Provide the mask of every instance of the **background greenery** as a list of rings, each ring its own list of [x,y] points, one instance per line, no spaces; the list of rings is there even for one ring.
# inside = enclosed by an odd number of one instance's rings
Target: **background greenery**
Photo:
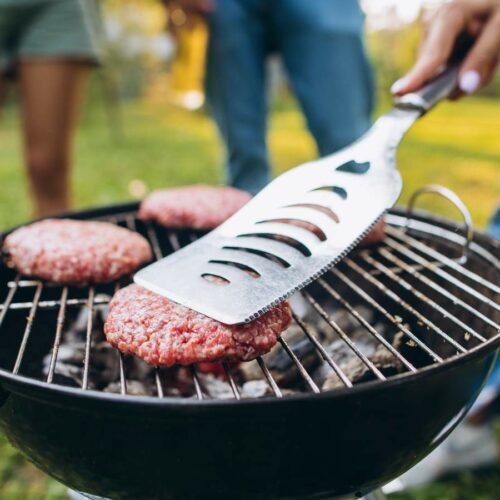
[[[76,144],[74,178],[74,201],[77,208],[108,204],[129,200],[142,192],[160,187],[199,182],[223,183],[222,156],[213,123],[201,112],[191,113],[169,105],[165,81],[165,67],[149,54],[126,54],[119,39],[109,48],[111,79],[121,83],[110,92],[99,77],[93,78]],[[403,205],[413,191],[424,184],[437,183],[447,186],[459,194],[471,211],[477,227],[484,228],[491,213],[500,200],[500,105],[498,80],[481,96],[456,103],[445,103],[419,122],[406,137],[398,153],[398,160],[405,184],[400,201]],[[23,170],[16,103],[12,102],[2,114],[0,128],[0,228],[5,228],[30,219],[30,206]],[[305,130],[302,117],[286,89],[281,89],[274,100],[270,122],[269,144],[276,174],[315,157],[314,143]],[[378,115],[389,106],[387,88],[411,63],[417,49],[419,27],[415,24],[404,29],[370,33],[369,45],[377,72],[379,103]],[[36,470],[0,435],[0,499],[59,499],[65,497],[65,488]],[[487,500],[500,498],[500,463],[496,467],[477,474],[467,473],[416,492],[396,495],[398,500]],[[151,12],[142,25],[154,33],[161,28],[156,3],[151,0],[108,0],[110,13],[117,11],[123,3],[148,5]],[[452,217],[458,214],[445,203],[432,197],[423,197],[421,207]],[[128,15],[128,33],[135,34],[134,15]]]

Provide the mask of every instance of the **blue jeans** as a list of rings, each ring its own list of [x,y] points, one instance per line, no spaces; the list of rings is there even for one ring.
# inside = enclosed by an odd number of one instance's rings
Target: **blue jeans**
[[[269,54],[280,53],[291,85],[304,113],[308,127],[314,138],[321,156],[332,153],[350,143],[369,128],[373,101],[372,73],[366,55],[363,40],[363,15],[356,0],[216,0],[216,9],[209,19],[210,37],[207,59],[206,95],[209,107],[218,126],[226,148],[226,179],[229,184],[255,194],[270,181],[270,166],[266,142],[267,111],[265,62]]]

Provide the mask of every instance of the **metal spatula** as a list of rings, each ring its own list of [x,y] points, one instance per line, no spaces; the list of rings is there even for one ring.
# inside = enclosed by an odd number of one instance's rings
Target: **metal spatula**
[[[143,269],[134,276],[135,283],[226,324],[244,323],[254,319],[316,278],[337,262],[361,240],[379,219],[397,200],[402,188],[402,181],[395,162],[396,149],[403,135],[416,120],[455,89],[458,69],[451,67],[419,91],[399,98],[391,111],[378,119],[369,131],[354,144],[330,156],[296,167],[277,178],[231,218],[203,238]]]

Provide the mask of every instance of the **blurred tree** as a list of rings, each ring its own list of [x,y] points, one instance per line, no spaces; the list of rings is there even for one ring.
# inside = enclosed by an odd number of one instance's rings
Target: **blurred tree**
[[[166,19],[164,6],[157,0],[105,0],[104,5],[104,23],[106,31],[106,62],[118,76],[122,96],[126,98],[140,96],[147,92],[148,86],[152,84],[155,76],[163,70],[173,51],[173,45],[165,31]]]
[[[120,88],[120,95],[124,98],[144,97],[159,104],[169,101],[170,76],[171,64],[175,49],[175,42],[166,32],[166,11],[160,0],[104,0],[103,7],[107,37],[106,48],[108,65],[114,73]],[[420,18],[410,23],[399,16],[393,5],[389,10],[381,11],[374,8],[367,9],[367,23],[368,29],[367,42],[376,76],[378,99],[383,108],[390,103],[389,86],[410,68],[416,57],[421,37]],[[480,94],[487,96],[500,96],[500,78],[498,78]],[[285,86],[280,85],[278,102],[288,99],[288,93]],[[434,8],[439,4],[439,0],[425,0],[425,5],[429,8]]]

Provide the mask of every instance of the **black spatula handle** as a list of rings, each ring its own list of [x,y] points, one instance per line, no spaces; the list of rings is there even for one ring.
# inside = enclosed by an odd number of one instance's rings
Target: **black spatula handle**
[[[466,55],[474,43],[474,39],[468,35],[464,33],[457,40],[452,54],[449,59],[447,66],[440,74],[425,84],[422,88],[417,91],[406,94],[396,99],[395,104],[397,108],[404,109],[415,109],[425,113],[438,103],[454,94],[457,88],[459,68]]]
[[[456,64],[448,67],[438,76],[422,87],[420,90],[406,94],[396,99],[395,104],[397,108],[404,109],[413,109],[418,110],[424,113],[428,111],[439,102],[449,97],[453,94],[457,87],[459,66]]]

